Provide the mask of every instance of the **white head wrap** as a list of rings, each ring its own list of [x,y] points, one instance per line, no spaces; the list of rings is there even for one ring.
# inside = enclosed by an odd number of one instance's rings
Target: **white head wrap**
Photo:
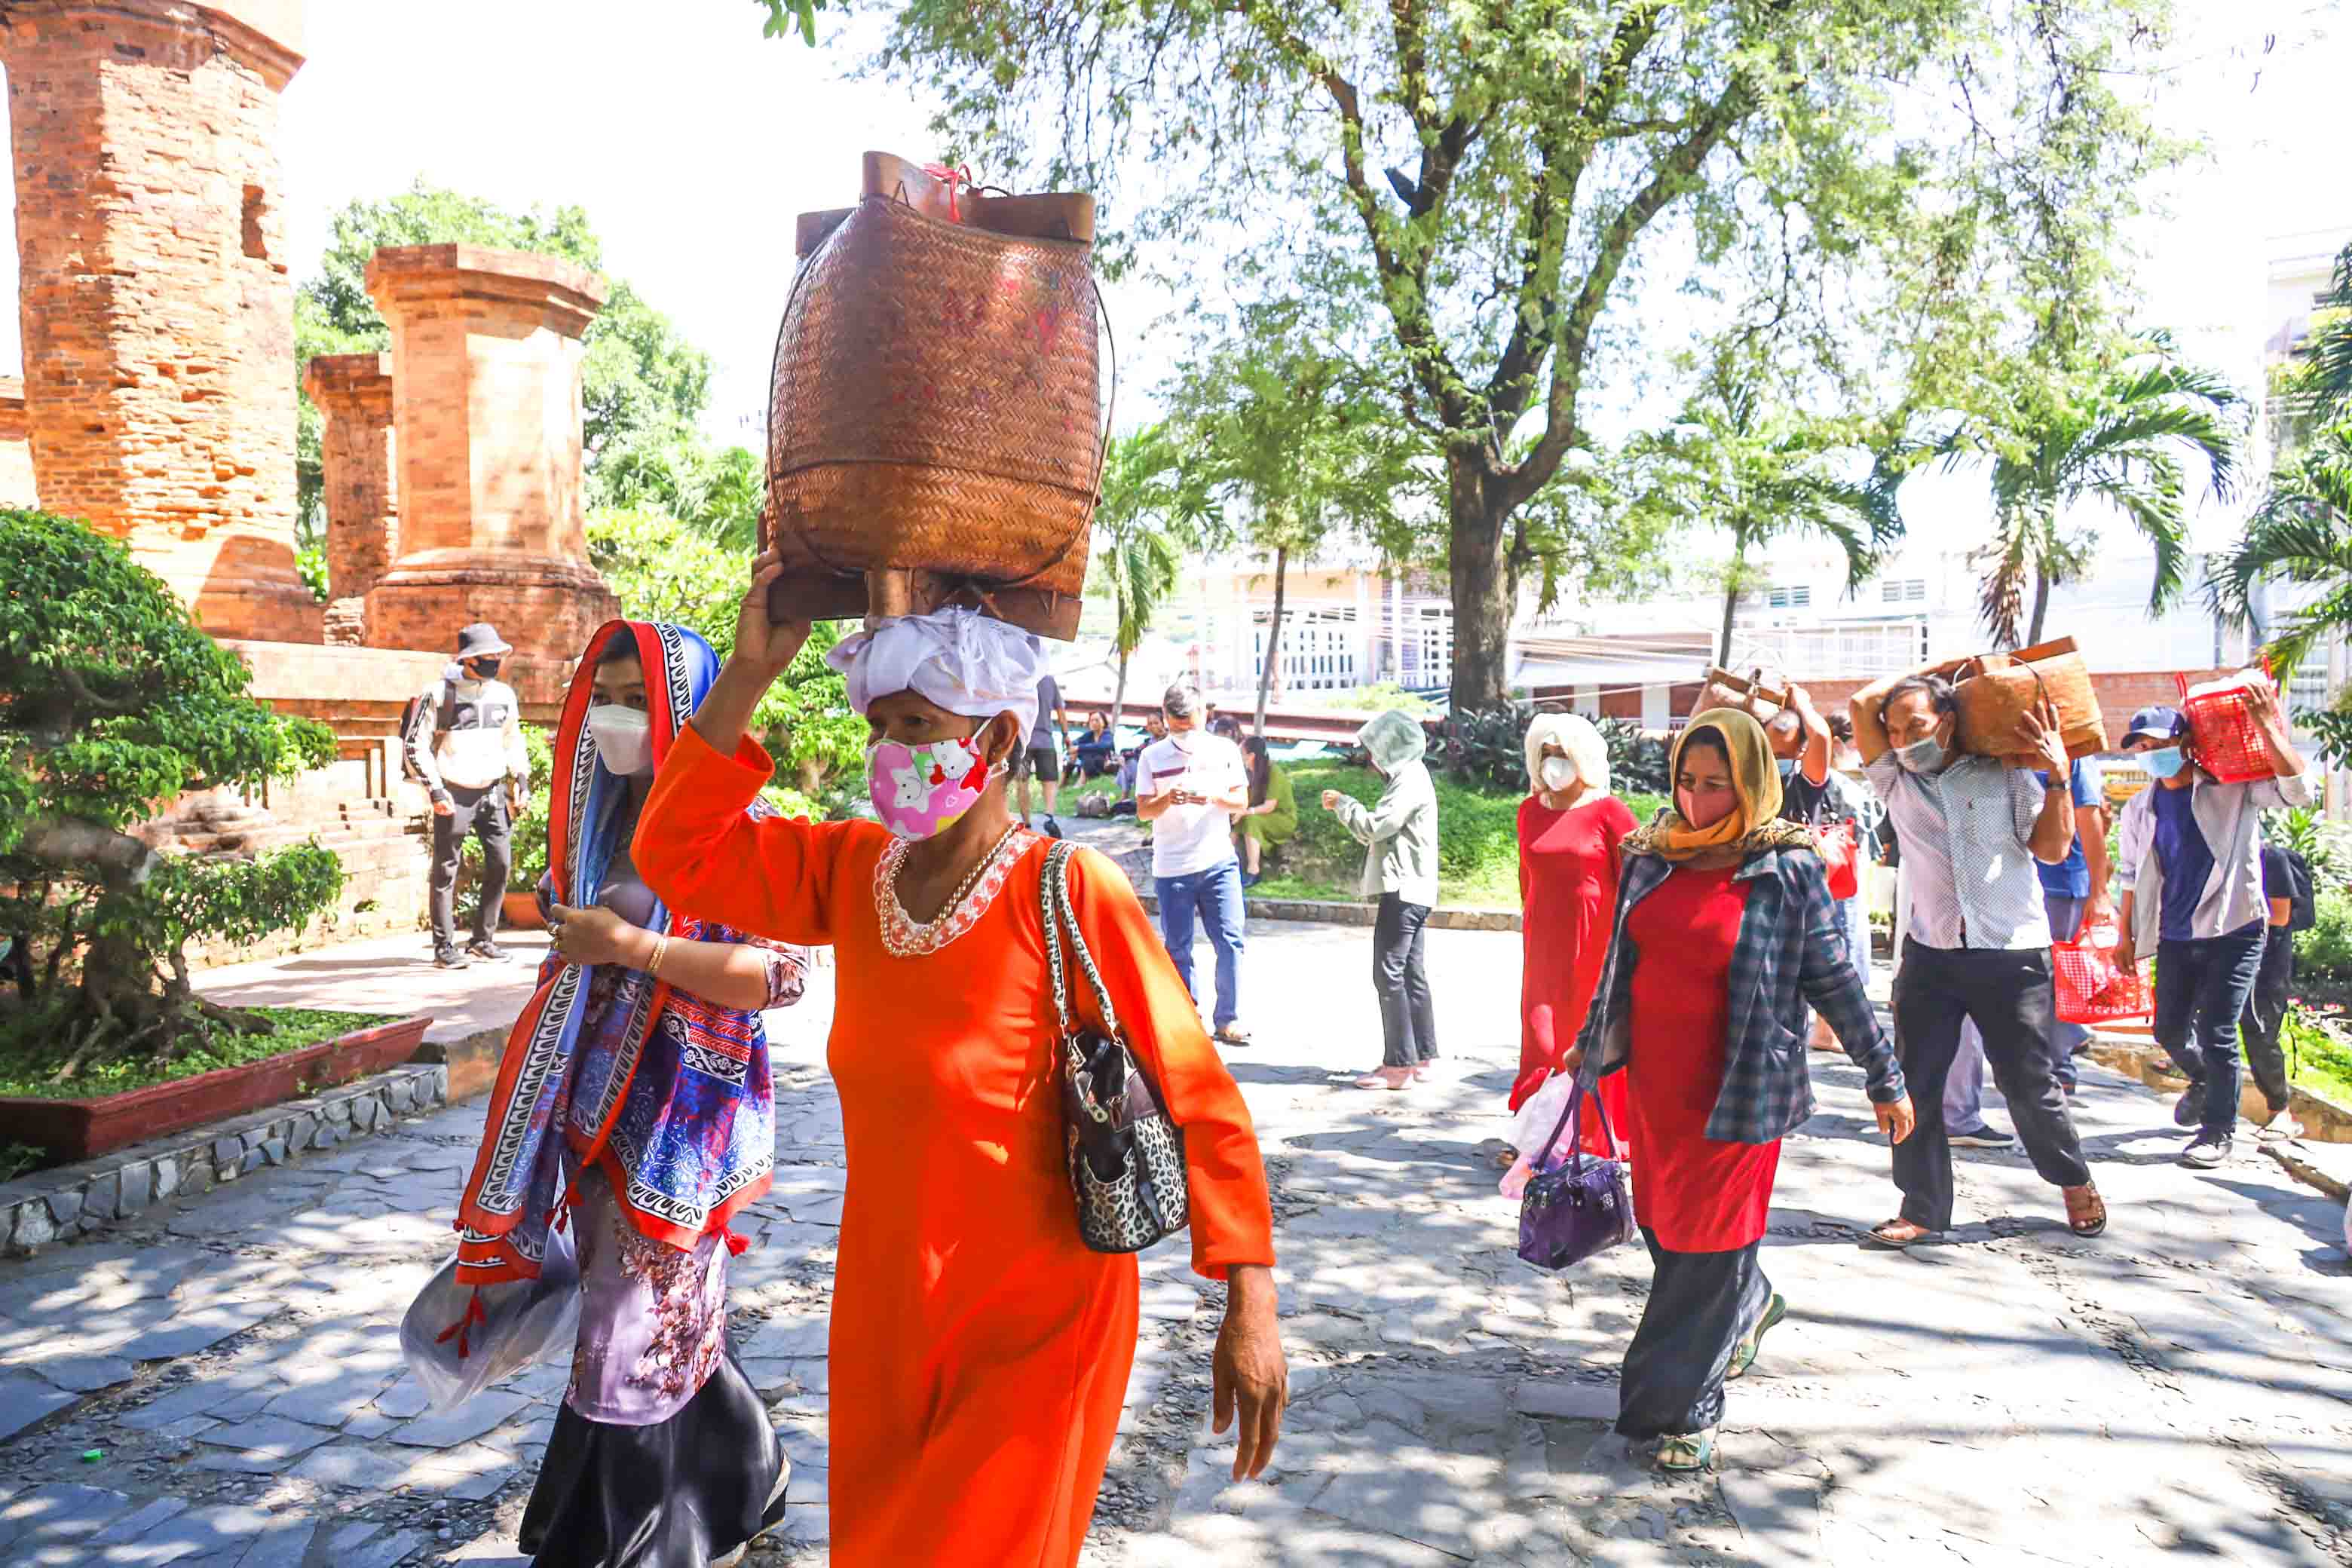
[[[1542,790],[1541,762],[1546,744],[1559,744],[1585,787],[1598,795],[1606,795],[1611,787],[1606,742],[1593,723],[1579,715],[1543,712],[1533,719],[1526,736],[1526,758],[1531,790]]]
[[[1034,729],[1038,709],[1038,685],[1049,665],[1037,637],[965,606],[954,606],[920,616],[890,617],[838,643],[826,656],[828,664],[845,675],[848,699],[857,712],[865,713],[874,700],[910,689],[947,710],[985,721],[1008,710],[1019,717],[1024,745]]]

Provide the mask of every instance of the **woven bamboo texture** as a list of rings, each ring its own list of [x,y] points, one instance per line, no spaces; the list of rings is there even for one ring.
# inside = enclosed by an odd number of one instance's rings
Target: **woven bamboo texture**
[[[767,521],[791,575],[840,580],[873,570],[912,569],[941,574],[996,593],[998,614],[1061,637],[1058,598],[1081,595],[1100,464],[1097,303],[1086,244],[1011,236],[930,218],[887,196],[867,196],[803,263],[779,337],[770,405]],[[812,603],[829,595],[813,582],[803,596]]]
[[[1955,681],[1959,742],[1967,752],[2006,758],[2013,766],[2035,765],[2038,758],[2020,749],[2022,721],[2046,697],[2055,704],[2069,756],[2076,759],[2099,752],[2106,748],[2104,721],[2087,666],[2070,637],[2005,654],[1989,654],[1967,662]]]

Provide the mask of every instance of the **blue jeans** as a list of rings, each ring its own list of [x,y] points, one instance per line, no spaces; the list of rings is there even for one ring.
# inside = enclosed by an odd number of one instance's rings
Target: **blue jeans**
[[[1230,858],[1220,866],[1187,876],[1154,878],[1163,938],[1177,971],[1197,1000],[1192,980],[1192,956],[1196,915],[1216,952],[1216,1003],[1213,1020],[1221,1031],[1239,1017],[1239,966],[1244,942],[1244,907],[1239,862]]]
[[[2158,941],[2153,1034],[2202,1097],[2201,1133],[2209,1136],[2230,1137],[2238,1115],[2240,1097],[2239,1021],[2253,990],[2266,945],[2266,928],[2259,919],[2237,931],[2209,939]]]

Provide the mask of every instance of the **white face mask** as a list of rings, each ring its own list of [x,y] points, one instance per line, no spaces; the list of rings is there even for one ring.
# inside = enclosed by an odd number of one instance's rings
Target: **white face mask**
[[[587,728],[605,768],[623,778],[648,775],[653,770],[649,713],[615,703],[598,703],[588,710]]]
[[[1575,782],[1578,776],[1573,761],[1565,757],[1545,757],[1540,763],[1540,777],[1545,790],[1553,793],[1564,792]]]

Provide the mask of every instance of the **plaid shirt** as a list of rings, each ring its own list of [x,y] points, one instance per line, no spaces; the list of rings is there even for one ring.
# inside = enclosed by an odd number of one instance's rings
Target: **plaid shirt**
[[[1771,1142],[1804,1123],[1813,1114],[1804,1012],[1808,1002],[1826,1018],[1850,1057],[1865,1071],[1869,1100],[1891,1104],[1907,1091],[1888,1036],[1878,1022],[1849,947],[1845,923],[1827,889],[1822,859],[1812,851],[1775,849],[1751,855],[1736,875],[1749,889],[1728,973],[1730,1002],[1722,1086],[1705,1133],[1712,1141],[1754,1144]],[[1642,955],[1625,938],[1630,910],[1663,883],[1675,866],[1654,855],[1633,855],[1624,863],[1612,944],[1580,1044],[1600,1074],[1617,1069],[1629,1056],[1632,974]]]

